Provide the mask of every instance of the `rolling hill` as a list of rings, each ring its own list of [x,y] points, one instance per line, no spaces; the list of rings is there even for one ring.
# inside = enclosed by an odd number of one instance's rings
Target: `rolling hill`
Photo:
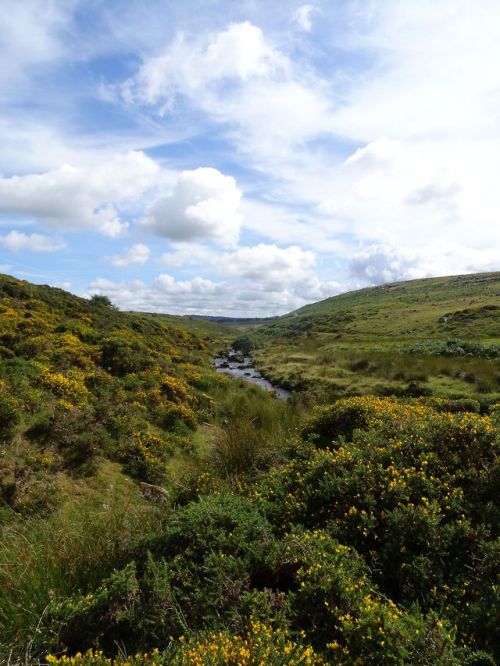
[[[363,393],[407,395],[435,395],[451,397],[473,397],[487,403],[498,400],[500,387],[500,272],[408,281],[369,288],[336,296],[302,308],[271,323],[254,328],[248,335],[254,336],[254,355],[261,372],[278,384],[330,397]]]

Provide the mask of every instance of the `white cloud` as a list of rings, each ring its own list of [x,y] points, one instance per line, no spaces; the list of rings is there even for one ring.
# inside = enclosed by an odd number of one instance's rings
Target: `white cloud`
[[[146,263],[150,256],[150,250],[146,245],[139,243],[130,247],[128,251],[123,256],[114,256],[110,258],[110,263],[116,267],[127,267],[133,265],[140,265]]]
[[[277,291],[288,286],[293,286],[301,282],[314,266],[316,259],[312,252],[303,250],[296,246],[280,248],[275,245],[260,244],[256,246],[240,248],[234,252],[224,254],[220,261],[221,269],[226,274],[239,277],[252,282],[264,284],[269,291]]]
[[[339,292],[342,286],[336,281],[320,279],[315,272],[316,257],[314,253],[295,246],[281,248],[274,245],[261,244],[251,247],[241,247],[231,252],[221,253],[203,246],[182,244],[173,252],[163,254],[160,262],[167,266],[181,268],[189,267],[191,271],[197,271],[231,280],[231,288],[220,307],[219,313],[224,311],[246,313],[250,308],[253,316],[260,311],[268,313],[277,312],[284,313],[316,300],[325,298]]]
[[[295,246],[280,248],[275,245],[260,244],[252,247],[240,247],[233,251],[221,253],[201,245],[180,244],[173,252],[167,253],[160,259],[165,265],[185,268],[189,266],[191,272],[208,273],[211,278],[199,277],[188,280],[178,280],[169,274],[161,274],[148,287],[142,283],[118,284],[100,279],[92,285],[99,288],[115,302],[122,307],[181,313],[230,314],[238,316],[260,316],[288,312],[310,302],[331,296],[341,290],[338,282],[320,280],[314,271],[316,260],[315,254]],[[146,305],[141,307],[141,298]]]
[[[283,311],[288,311],[310,302],[331,296],[340,291],[340,284],[335,281],[322,281],[315,274],[316,257],[314,253],[296,246],[281,248],[274,245],[259,244],[252,247],[242,247],[231,253],[224,254],[219,260],[221,274],[241,278],[240,296],[244,301],[243,294],[253,294],[256,302],[260,299]]]
[[[59,250],[65,247],[65,244],[62,240],[36,233],[27,234],[13,230],[7,234],[0,237],[0,245],[11,251],[16,251],[51,252]]]
[[[64,281],[60,282],[55,282],[52,286],[62,289],[66,291],[70,291],[72,288],[72,283],[69,281]]]
[[[370,285],[437,276],[454,275],[486,271],[500,270],[500,260],[497,251],[493,249],[477,250],[460,247],[451,243],[443,247],[428,247],[420,251],[403,250],[386,245],[372,245],[364,248],[351,255],[349,267],[351,276],[362,283]]]
[[[181,314],[219,312],[223,308],[222,304],[231,296],[232,288],[228,284],[204,279],[199,277],[184,281],[178,280],[167,274],[160,274],[150,285],[138,280],[128,283],[122,282],[118,283],[102,278],[96,279],[89,287],[89,294],[97,293],[107,295],[113,303],[122,309]]]
[[[227,29],[215,34],[211,33],[194,36],[179,35],[160,56],[146,59],[135,75],[121,85],[121,95],[128,103],[155,107],[161,115],[176,112],[175,101],[178,96],[187,99],[192,106],[203,111],[216,121],[231,126],[230,137],[257,169],[276,162],[286,164],[292,157],[292,149],[313,138],[332,131],[331,105],[326,93],[326,83],[314,77],[309,68],[303,72],[291,62],[287,55],[268,41],[260,28],[248,22],[230,25]]]
[[[130,151],[131,152],[100,161],[91,167],[78,167],[66,165],[43,174],[36,174],[6,178],[0,178],[0,211],[34,217],[45,226],[58,229],[70,230],[90,228],[110,237],[119,236],[128,225],[120,220],[119,207],[137,198],[157,182],[160,170],[157,164],[142,152]]]
[[[248,22],[229,25],[223,32],[187,39],[182,33],[166,48],[163,54],[146,60],[142,65],[134,77],[123,83],[121,87],[121,94],[127,102],[154,105],[159,105],[162,113],[171,108],[177,95],[197,96],[203,93],[213,84],[231,80],[246,81],[254,77],[268,76],[275,71],[286,68],[287,62],[284,57],[265,42],[262,30]]]
[[[134,89],[133,101],[175,111],[174,98],[181,95],[188,104],[229,129],[226,135],[249,165],[273,178],[264,185],[268,198],[285,201],[292,212],[288,226],[285,217],[269,209],[264,217],[244,215],[247,227],[280,244],[288,242],[339,252],[339,245],[353,243],[397,245],[406,250],[428,247],[430,237],[441,246],[452,239],[460,248],[500,247],[499,197],[496,174],[500,172],[498,113],[500,107],[499,76],[494,64],[500,57],[498,6],[491,0],[471,9],[467,0],[445,0],[438,5],[430,0],[419,3],[404,0],[400,3],[353,3],[336,15],[345,29],[337,33],[339,58],[332,60],[329,70],[318,76],[295,50],[294,59],[258,28],[246,22],[244,30],[256,37],[244,75],[235,63],[239,63],[238,24],[219,33],[175,39],[161,57],[145,60],[142,70],[126,84]],[[221,55],[230,63],[189,68],[209,52]],[[306,28],[315,5],[305,4],[298,8],[294,18]],[[340,139],[362,145],[348,160],[343,159]],[[351,66],[350,57],[367,57],[367,64]],[[319,50],[331,46],[321,42]],[[184,59],[187,48],[192,54]]]
[[[141,281],[125,282],[114,282],[100,277],[90,285],[87,296],[93,293],[106,294],[113,303],[123,309],[180,314],[201,314],[235,316],[267,316],[288,312],[314,300],[330,296],[340,291],[336,283],[322,284],[316,279],[310,278],[307,285],[301,285],[313,290],[314,295],[302,293],[291,285],[286,288],[279,287],[276,291],[270,291],[266,283],[244,281],[236,284],[197,277],[189,280],[178,280],[167,274],[161,274],[149,284]]]
[[[293,22],[297,24],[301,29],[307,32],[310,32],[312,28],[312,14],[316,11],[316,7],[310,4],[306,4],[297,8],[294,13],[292,18]]]
[[[387,139],[379,139],[356,151],[337,171],[329,189],[329,194],[319,207],[322,213],[331,217],[331,228],[338,233],[351,233],[361,241],[394,245],[409,249],[427,247],[431,238],[435,244],[441,245],[451,241],[465,247],[485,248],[500,245],[500,227],[498,213],[500,198],[494,186],[495,173],[500,169],[500,156],[489,146],[470,146],[464,154],[458,146],[427,141],[405,142]],[[481,159],[486,160],[489,168],[485,173],[481,166]]]
[[[213,168],[200,167],[194,170],[182,172],[170,195],[156,200],[142,222],[158,234],[177,241],[198,240],[213,240],[225,245],[235,244],[239,235],[242,217],[239,211],[241,192],[238,188],[234,179]]]
[[[395,138],[413,138],[426,136],[438,139],[446,137],[469,139],[499,135],[495,111],[499,101],[497,61],[500,57],[499,10],[496,0],[484,0],[471,6],[469,0],[442,0],[438,4],[432,0],[403,0],[399,2],[374,3],[371,16],[346,36],[350,49],[372,53],[373,66],[368,76],[354,77],[346,101],[336,118],[340,133],[368,142],[389,132]]]
[[[61,33],[66,29],[70,21],[72,8],[74,4],[73,0],[63,3],[52,0],[2,0],[2,19],[0,23],[0,42],[2,46],[2,68],[0,68],[0,79],[5,83],[15,80],[18,86],[27,78],[28,65],[48,63],[55,60],[62,55]],[[9,93],[8,87],[2,86],[2,95]]]

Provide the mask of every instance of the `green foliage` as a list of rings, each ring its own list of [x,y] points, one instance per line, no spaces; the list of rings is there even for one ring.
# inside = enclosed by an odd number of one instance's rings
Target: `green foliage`
[[[428,340],[415,345],[408,349],[409,353],[418,354],[428,354],[440,356],[459,357],[465,356],[489,359],[500,358],[500,347],[496,345],[486,344],[456,340],[448,340],[444,341],[438,340]]]
[[[100,584],[103,578],[109,575],[136,541],[158,527],[159,519],[149,508],[139,501],[133,487],[114,475],[99,478],[100,492],[75,497],[70,505],[64,506],[47,518],[33,517],[20,524],[7,525],[3,528],[0,549],[0,661],[7,662],[9,653],[20,656],[26,654],[29,661],[31,650],[39,654],[55,643],[60,626],[59,621],[49,624],[46,619],[47,610],[80,591],[83,597]]]
[[[109,308],[114,307],[111,301],[108,297],[104,295],[94,294],[90,299],[91,305],[104,308]]]
[[[121,313],[103,297],[97,296],[88,301],[70,295],[61,290],[31,285],[3,276],[0,280],[0,342],[8,352],[0,361],[0,438],[7,446],[4,457],[5,470],[0,469],[0,494],[17,511],[28,511],[37,506],[47,511],[55,502],[43,502],[44,487],[48,496],[49,487],[36,460],[51,459],[51,469],[72,477],[93,475],[104,459],[120,461],[126,472],[144,481],[163,483],[168,475],[168,466],[179,444],[186,450],[186,439],[210,407],[210,399],[200,387],[213,381],[198,369],[202,360],[206,366],[209,356],[203,342],[193,335],[153,317]],[[63,497],[66,482],[62,474],[54,478],[52,498]],[[156,433],[160,441],[140,439]],[[16,448],[10,441],[16,437]],[[206,375],[216,374],[208,369]]]
[[[293,460],[264,477],[256,494],[270,520],[283,532],[298,524],[310,529],[323,529],[341,543],[355,548],[374,572],[373,579],[385,594],[395,602],[409,607],[415,603],[428,610],[445,608],[450,621],[457,623],[463,640],[481,636],[480,643],[498,652],[499,642],[487,619],[499,602],[498,590],[492,582],[495,577],[490,567],[493,560],[498,563],[495,526],[499,524],[500,508],[495,487],[499,480],[500,469],[498,461],[499,433],[491,419],[466,412],[438,412],[422,402],[364,397],[344,400],[317,412],[306,429],[309,441],[297,449]],[[331,448],[325,448],[329,437],[338,437]],[[315,441],[314,434],[323,448],[317,449],[310,443]],[[475,613],[481,607],[481,620]]]
[[[214,435],[210,459],[218,472],[224,477],[251,474],[260,469],[265,469],[282,458],[284,442],[292,435],[301,417],[300,411],[284,402],[271,399],[267,393],[256,387],[243,387],[239,386],[215,393],[216,416],[220,426]]]
[[[259,347],[259,339],[256,335],[248,334],[240,336],[234,340],[232,346],[235,350],[240,352],[245,355],[247,355],[251,352]]]
[[[326,647],[335,663],[354,663],[358,660],[366,664],[456,664],[457,650],[452,637],[440,619],[432,615],[425,617],[417,611],[406,612],[378,592],[371,583],[366,565],[354,550],[340,544],[323,531],[290,534],[287,550],[298,568],[296,574],[298,589],[291,596],[292,615],[313,641]]]
[[[173,317],[122,313],[107,304],[82,300],[58,290],[0,278],[0,416],[6,424],[0,459],[0,661],[13,664],[45,663],[93,666],[164,664],[344,664],[491,665],[500,659],[498,627],[500,552],[499,447],[498,362],[475,347],[473,357],[406,352],[414,344],[460,338],[471,344],[493,345],[498,309],[488,302],[499,286],[494,274],[385,287],[342,296],[273,322],[269,330],[244,335],[260,343],[253,355],[282,354],[282,379],[309,391],[286,404],[257,389],[209,370],[210,351],[221,346],[212,325],[187,319],[184,331]],[[303,416],[313,401],[339,395],[343,396]],[[140,490],[123,472],[141,481]],[[476,335],[483,328],[490,341]],[[393,392],[405,398],[380,397]]]
[[[109,650],[118,642],[125,640],[133,650],[147,642],[165,646],[167,635],[183,635],[188,628],[200,629],[208,624],[213,628],[240,625],[245,592],[249,590],[257,576],[264,575],[276,547],[270,526],[250,500],[241,497],[221,495],[202,499],[174,513],[161,534],[143,542],[131,560],[123,569],[113,572],[92,592],[57,600],[50,604],[46,622],[54,633],[54,646],[61,645],[72,651],[100,645]]]
[[[3,394],[0,389],[0,443],[4,443],[10,441],[20,420],[20,416],[18,406],[13,399]]]

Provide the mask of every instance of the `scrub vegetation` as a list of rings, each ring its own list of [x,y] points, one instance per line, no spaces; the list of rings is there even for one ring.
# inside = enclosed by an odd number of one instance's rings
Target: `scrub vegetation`
[[[259,327],[234,329],[198,319],[120,312],[105,298],[80,299],[59,290],[0,276],[0,663],[47,664],[82,666],[239,665],[385,665],[492,666],[500,661],[500,512],[498,322],[499,274],[401,284],[337,297]],[[215,352],[237,336],[239,348],[253,354],[270,375],[297,389],[287,403],[256,387],[215,372],[209,363]],[[457,371],[474,375],[474,381],[454,376]]]
[[[257,365],[263,374],[280,385],[309,393],[313,400],[327,400],[348,395],[370,394],[375,395],[423,396],[430,395],[448,398],[473,398],[485,405],[500,400],[500,272],[418,280],[370,288],[337,296],[300,309],[269,324],[242,331],[241,337],[251,340]]]

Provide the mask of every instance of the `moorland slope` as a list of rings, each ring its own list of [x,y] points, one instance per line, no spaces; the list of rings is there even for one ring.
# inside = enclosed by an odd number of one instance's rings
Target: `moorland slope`
[[[253,338],[254,356],[263,373],[277,383],[328,398],[360,394],[458,397],[470,397],[489,404],[500,399],[500,272],[418,280],[378,286],[336,296],[302,308],[267,325],[263,325],[246,334]]]

